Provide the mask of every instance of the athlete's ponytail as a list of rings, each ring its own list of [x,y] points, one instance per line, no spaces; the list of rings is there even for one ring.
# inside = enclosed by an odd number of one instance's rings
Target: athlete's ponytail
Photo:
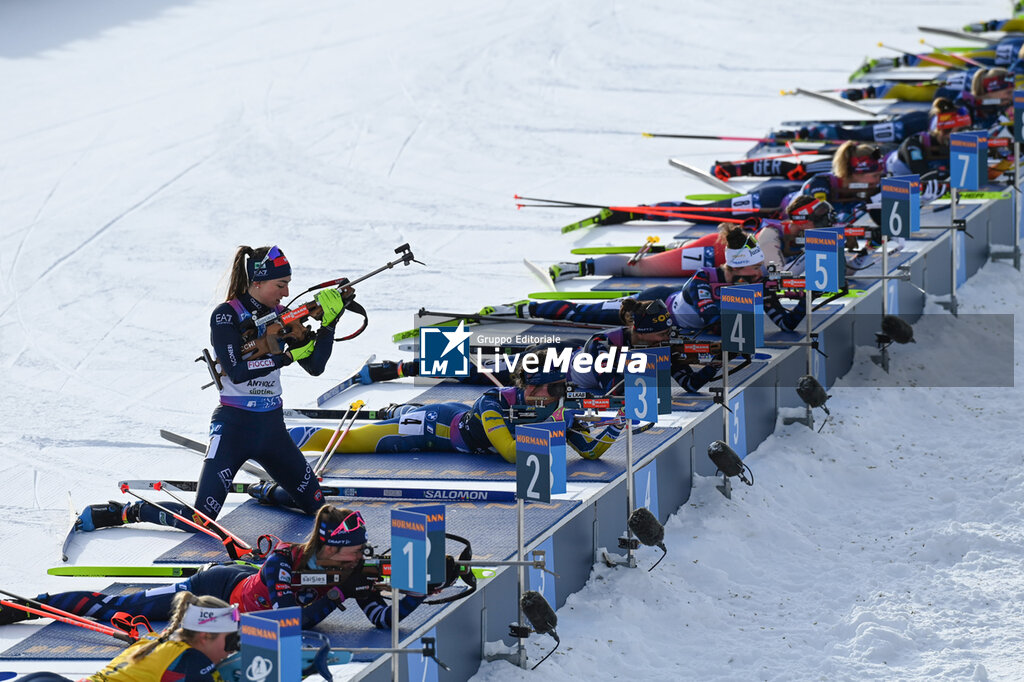
[[[254,249],[248,246],[242,245],[237,248],[231,267],[227,292],[226,301],[242,297],[248,290],[250,283],[247,271],[247,259],[262,259],[269,251],[271,247],[261,247]]]
[[[172,637],[191,645],[200,634],[180,627],[186,611],[190,605],[195,605],[216,608],[222,608],[230,606],[221,599],[208,595],[198,596],[188,591],[183,591],[176,594],[172,601],[171,616],[167,625],[157,637],[151,639],[134,651],[129,657],[128,661],[133,664],[150,654],[158,645],[168,641]]]

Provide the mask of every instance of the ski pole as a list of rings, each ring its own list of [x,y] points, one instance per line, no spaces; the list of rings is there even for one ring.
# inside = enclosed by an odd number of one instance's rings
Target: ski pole
[[[605,208],[604,206],[592,204],[558,200],[547,199],[534,197],[527,197],[516,194],[513,198],[517,200],[543,202],[544,205],[549,205],[555,207],[570,207],[593,208]]]
[[[919,43],[923,44],[937,52],[945,54],[951,57],[959,59],[974,66],[981,67],[985,66],[981,63],[962,54],[949,51],[949,49],[939,47],[931,44],[922,38]]]
[[[239,545],[247,545],[242,539],[232,533],[224,526],[206,514],[186,502],[169,489],[175,487],[167,481],[160,481],[153,490],[162,491],[166,493],[193,513],[205,521],[204,525],[211,525],[229,537]]]
[[[334,443],[335,438],[344,426],[353,410],[354,404],[350,404],[342,416],[337,428],[329,440],[323,451],[314,464],[312,468],[314,474],[316,474],[323,459]]]
[[[420,317],[428,315],[446,317],[453,319],[477,320],[523,324],[523,318],[490,315],[472,314],[461,314],[428,310],[421,308],[416,315]],[[565,320],[551,320],[539,318],[535,318],[533,323],[545,326],[555,326],[585,329],[603,330],[615,327],[620,325],[611,325],[592,323],[573,322]],[[566,292],[570,297],[572,292]]]
[[[122,484],[121,489],[123,493],[128,494],[161,510],[169,514],[176,519],[200,532],[204,533],[217,540],[223,544],[228,554],[234,559],[240,558],[241,554],[237,556],[233,555],[240,548],[228,545],[234,540],[231,536],[226,537],[218,534],[206,526],[195,522],[180,515],[163,505],[146,499],[132,491],[126,484]],[[243,542],[241,548],[249,552],[254,551],[248,544]]]
[[[337,449],[354,424],[356,415],[361,408],[365,405],[365,402],[358,400],[351,404],[350,408],[354,413],[350,419],[342,432],[335,432],[337,439],[332,436],[333,446],[326,450],[321,458],[317,463],[313,471],[316,476],[320,478]]]
[[[129,643],[133,643],[137,640],[124,632],[117,629],[56,608],[32,599],[25,598],[0,589],[0,593],[25,603],[21,604],[0,599],[0,605],[19,610],[35,615],[96,631]],[[38,608],[33,608],[32,604]]]
[[[939,59],[922,54],[916,54],[891,46],[887,45],[882,42],[877,42],[878,46],[919,60],[951,69],[966,70],[966,66]]]

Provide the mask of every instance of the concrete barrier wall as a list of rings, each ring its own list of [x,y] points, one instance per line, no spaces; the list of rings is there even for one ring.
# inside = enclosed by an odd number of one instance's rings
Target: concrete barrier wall
[[[401,680],[465,680],[477,672],[487,642],[515,642],[507,637],[509,624],[517,620],[517,570],[502,569],[472,596],[449,607],[403,642],[404,647],[417,648],[420,636],[436,636],[438,656],[453,669],[447,673],[430,663],[424,668],[418,656],[402,657]],[[626,475],[604,487],[527,549],[542,547],[549,551],[548,564],[559,577],[531,575],[529,589],[541,590],[556,609],[563,604],[569,595],[582,588],[589,578],[599,547],[618,553],[618,539],[626,530]],[[662,522],[689,500],[693,474],[715,475],[715,468],[706,455],[708,443],[723,438],[723,409],[719,406],[694,416],[690,413],[679,417],[680,433],[654,452],[643,454],[635,474],[638,507],[648,500]],[[807,373],[807,350],[801,346],[782,351],[760,372],[730,393],[730,406],[737,400],[741,409],[732,411],[730,442],[742,457],[755,448],[775,430],[779,408],[803,407],[794,387],[798,378]],[[850,370],[856,345],[875,345],[875,332],[880,330],[884,284],[875,281],[841,313],[830,317],[818,331],[826,357],[815,359],[816,375],[828,387]],[[971,277],[988,260],[993,244],[1012,244],[1011,202],[1003,199],[972,206],[967,217],[967,230],[974,238],[962,236],[962,276]],[[951,232],[945,229],[935,240],[910,242],[920,253],[909,262],[912,282],[934,296],[949,297],[951,274]],[[901,317],[912,323],[922,315],[926,296],[906,282],[896,282],[889,301],[895,301]],[[361,680],[382,681],[391,679],[390,659],[384,656],[355,678]],[[926,213],[922,225],[949,225],[947,210]]]

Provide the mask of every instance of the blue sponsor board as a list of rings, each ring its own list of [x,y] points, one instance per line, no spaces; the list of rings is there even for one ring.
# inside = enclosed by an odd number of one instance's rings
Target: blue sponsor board
[[[920,231],[920,188],[919,175],[909,175],[883,179],[881,184],[882,204],[882,222],[881,227],[882,235],[892,238],[907,238],[913,232]]]
[[[427,593],[427,515],[407,510],[394,509],[391,513],[392,586],[401,591],[423,594]]]
[[[301,678],[302,665],[301,644],[301,607],[294,607],[242,614],[240,621],[241,667],[242,679],[259,680],[266,682],[290,682]]]
[[[987,183],[988,177],[987,154],[987,132],[968,132],[954,133],[950,135],[950,183],[952,188],[964,190],[978,190],[983,185]]]
[[[721,297],[720,302],[723,349],[730,352],[743,353],[753,353],[764,344],[763,288],[761,284],[751,284],[749,285],[735,285],[722,287],[719,291]]]
[[[845,260],[842,255],[844,236],[842,230],[828,229],[805,230],[805,285],[808,290],[822,292],[839,292],[844,284]],[[844,267],[840,268],[840,261]]]

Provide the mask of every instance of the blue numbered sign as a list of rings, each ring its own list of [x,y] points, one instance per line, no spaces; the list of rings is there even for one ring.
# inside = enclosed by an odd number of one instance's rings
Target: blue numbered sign
[[[516,429],[516,475],[517,497],[521,500],[546,503],[550,502],[552,481],[551,470],[550,431],[535,425],[518,425]],[[562,423],[563,435],[564,440],[564,423]]]
[[[723,287],[719,290],[721,295],[720,304],[721,315],[722,347],[729,352],[744,353],[754,353],[757,348],[764,345],[763,290],[761,283],[751,285],[736,285]]]
[[[881,227],[882,235],[892,238],[908,238],[911,232],[917,232],[920,228],[920,188],[919,175],[909,175],[883,179],[881,184],[882,204],[882,223]]]
[[[402,510],[423,514],[427,521],[427,577],[428,583],[437,583],[444,582],[446,575],[446,543],[445,539],[446,519],[446,510],[444,505],[431,505],[406,508]]]
[[[643,421],[658,421],[658,401],[657,372],[649,356],[643,372],[632,372],[627,369],[624,379],[625,401],[625,416],[631,419]]]
[[[950,134],[950,179],[951,187],[962,190],[977,190],[987,182],[987,143],[986,132],[965,132]]]
[[[813,229],[805,231],[805,271],[806,289],[813,291],[834,293],[841,290],[841,272],[845,275],[845,268],[840,269],[840,264],[844,238],[842,231],[838,231],[830,229]]]
[[[391,544],[392,566],[391,584],[398,590],[422,594],[427,593],[427,515],[405,510],[393,509],[391,513]]]

